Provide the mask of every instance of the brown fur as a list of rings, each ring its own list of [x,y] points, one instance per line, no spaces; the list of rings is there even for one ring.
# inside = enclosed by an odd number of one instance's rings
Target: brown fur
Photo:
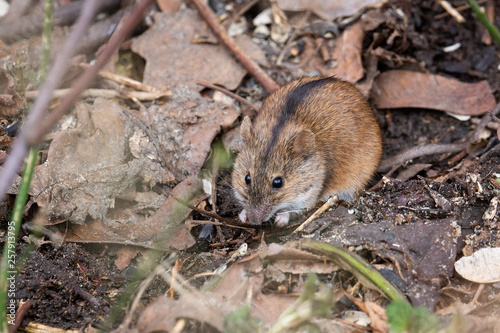
[[[259,224],[280,212],[311,208],[320,200],[337,193],[341,199],[351,199],[357,191],[364,187],[376,169],[381,156],[381,137],[380,130],[370,107],[359,91],[349,83],[331,78],[321,78],[315,77],[296,80],[274,92],[265,100],[258,116],[253,124],[246,117],[241,126],[241,133],[243,144],[235,163],[232,179],[237,196],[245,207],[249,223]],[[284,178],[284,187],[277,189],[272,187],[272,180],[277,176]],[[245,183],[245,177],[248,173],[252,177],[250,186]]]

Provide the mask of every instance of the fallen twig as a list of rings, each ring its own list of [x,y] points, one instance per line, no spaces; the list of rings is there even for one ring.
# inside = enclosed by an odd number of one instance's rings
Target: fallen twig
[[[430,155],[446,153],[454,153],[458,152],[467,148],[469,144],[467,141],[466,143],[450,144],[432,144],[420,146],[416,146],[409,149],[398,154],[391,158],[385,160],[381,162],[376,172],[385,172],[395,165],[404,163],[415,158]]]
[[[124,98],[136,99],[144,101],[150,101],[159,99],[163,97],[168,97],[172,95],[168,91],[160,92],[138,91],[118,91],[110,89],[87,89],[81,93],[81,97],[90,97],[115,98],[119,97]],[[61,89],[53,91],[52,98],[62,98],[66,96],[70,93],[71,89]],[[32,100],[38,97],[40,93],[39,91],[26,91],[25,98],[29,100]]]
[[[253,104],[242,97],[226,89],[204,81],[198,81],[200,80],[196,81],[196,84],[204,86],[204,87],[219,91],[234,99],[235,99],[241,103],[245,104],[252,108],[254,110],[258,112],[259,108]]]
[[[241,64],[257,81],[261,83],[268,92],[271,92],[279,88],[276,82],[269,77],[251,58],[244,54],[220,24],[217,18],[208,5],[201,0],[192,0],[193,4],[195,5],[202,16],[218,38],[225,44]]]
[[[161,94],[162,96],[166,96],[170,97],[172,96],[172,92],[166,88],[162,89],[157,88],[129,78],[106,71],[100,71],[98,74],[100,77],[108,79],[120,84],[131,87],[137,90],[144,91],[152,93]],[[92,66],[90,64],[83,63],[79,65],[86,69]]]
[[[393,166],[404,163],[409,160],[419,157],[436,154],[449,153],[457,153],[467,148],[471,144],[477,141],[481,132],[487,125],[500,111],[500,104],[496,104],[498,105],[488,113],[484,115],[480,122],[468,140],[462,143],[448,144],[432,144],[420,146],[415,146],[381,162],[376,172],[385,172],[393,167]]]
[[[465,18],[447,1],[443,0],[439,0],[438,3],[440,5],[459,23],[463,23],[465,22]]]
[[[174,197],[175,200],[189,208],[203,215],[208,216],[223,222],[225,224],[223,225],[234,227],[247,229],[251,228],[255,229],[259,227],[260,226],[254,225],[250,225],[243,223],[241,223],[231,219],[223,217],[215,213],[198,208],[183,200],[176,197]],[[216,225],[216,222],[212,224]]]
[[[450,15],[451,14],[446,11],[445,12],[434,16],[434,19],[441,19]],[[456,11],[459,12],[466,10],[470,8],[469,4],[461,6],[455,8]],[[482,4],[487,2],[490,0],[481,0],[477,1],[478,4]]]
[[[293,231],[293,233],[297,233],[301,231],[309,224],[316,219],[322,214],[329,209],[338,203],[339,200],[337,195],[335,195],[331,197],[319,208],[305,221],[298,227]]]

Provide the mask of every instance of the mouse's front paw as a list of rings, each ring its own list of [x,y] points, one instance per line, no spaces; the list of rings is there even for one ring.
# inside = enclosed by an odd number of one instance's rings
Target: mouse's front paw
[[[239,218],[243,223],[247,223],[248,222],[247,213],[246,209],[243,209],[239,215]]]
[[[290,217],[288,212],[284,213],[280,213],[276,215],[275,221],[275,225],[279,227],[284,227],[288,224],[289,220],[289,216]]]

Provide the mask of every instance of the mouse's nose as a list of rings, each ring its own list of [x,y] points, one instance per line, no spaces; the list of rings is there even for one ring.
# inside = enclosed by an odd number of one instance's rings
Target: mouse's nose
[[[267,220],[270,213],[270,208],[271,208],[270,204],[266,203],[261,203],[263,204],[255,205],[249,205],[246,210],[246,214],[247,220],[249,224],[258,225],[262,224],[263,222]]]

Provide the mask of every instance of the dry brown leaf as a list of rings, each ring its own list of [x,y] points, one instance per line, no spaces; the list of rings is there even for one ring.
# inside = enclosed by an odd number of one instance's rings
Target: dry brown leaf
[[[213,299],[200,292],[183,293],[177,301],[165,296],[161,296],[148,306],[142,313],[137,323],[136,328],[138,332],[171,332],[178,319],[187,318],[194,320],[198,322],[208,324],[216,329],[221,333],[224,329],[224,320],[225,314],[219,310],[217,305],[213,303]]]
[[[364,34],[364,30],[362,22],[358,22],[342,32],[342,34],[337,40],[333,54],[333,59],[337,60],[337,65],[330,74],[348,82],[355,83],[363,77],[364,71],[361,57]]]
[[[376,78],[372,91],[372,97],[377,108],[385,109],[396,108],[424,108],[445,111],[456,114],[476,116],[484,114],[493,108],[496,104],[495,98],[487,81],[483,81],[476,83],[466,83],[453,79],[438,75],[401,70],[391,70],[383,73]]]
[[[193,291],[182,291],[178,300],[174,300],[166,297],[161,297],[147,307],[139,319],[136,327],[140,332],[165,331],[170,331],[178,318],[190,318],[197,321],[209,324],[220,331],[224,331],[224,319],[228,314],[237,310],[250,301],[251,315],[260,318],[265,327],[275,323],[281,313],[295,301],[295,297],[267,294],[262,294],[262,284],[264,280],[262,261],[259,252],[232,265],[214,290],[204,293]]]
[[[134,186],[138,179],[149,177],[152,183],[164,183],[173,177],[165,169],[155,168],[148,164],[147,158],[128,160],[128,138],[130,134],[126,127],[125,117],[122,112],[122,106],[115,101],[102,99],[96,99],[92,105],[85,103],[80,103],[75,107],[78,115],[78,123],[76,128],[58,132],[54,137],[49,149],[46,163],[37,167],[34,174],[32,185],[32,189],[36,196],[37,204],[44,209],[50,218],[65,219],[75,223],[83,224],[89,215],[92,219],[101,219],[110,224],[114,224],[113,220],[107,220],[108,211],[114,206],[116,197],[125,194],[129,188]]]
[[[204,88],[195,84],[195,80],[201,80],[221,85],[231,90],[236,89],[247,72],[222,44],[211,44],[191,43],[195,36],[213,35],[211,31],[195,10],[187,9],[180,12],[173,14],[158,13],[154,16],[155,24],[148,30],[133,41],[132,47],[133,51],[141,55],[147,62],[144,74],[144,83],[160,88],[164,87],[173,88],[179,85],[188,86],[194,90],[200,90]],[[246,36],[240,36],[234,40],[242,51],[261,64],[267,62],[264,53]]]
[[[123,270],[123,269],[128,267],[131,261],[131,260],[135,258],[139,252],[140,251],[136,248],[124,246],[117,251],[117,258],[115,261],[115,266],[116,266],[118,270]]]
[[[303,11],[310,10],[320,17],[326,20],[332,20],[338,17],[354,15],[356,12],[364,7],[373,5],[381,1],[378,0],[344,0],[334,1],[312,0],[278,0],[277,2],[279,7],[283,10],[288,11]]]
[[[180,223],[187,217],[190,211],[173,198],[180,197],[184,200],[194,195],[197,191],[201,189],[201,181],[193,177],[186,179],[175,187],[165,202],[153,215],[137,224],[124,224],[114,227],[108,227],[100,220],[87,221],[84,225],[73,226],[68,232],[66,236],[66,241],[89,243],[95,242],[100,243],[110,243],[129,244],[152,248],[164,249],[174,248],[178,250],[183,250],[194,245],[195,241],[185,226]]]
[[[97,99],[92,106],[81,102],[77,107],[78,123],[75,129],[63,131],[56,134],[49,150],[47,162],[36,170],[32,187],[38,204],[45,209],[49,219],[85,224],[70,231],[67,239],[78,242],[104,242],[133,244],[148,247],[158,247],[184,249],[194,245],[194,240],[181,223],[186,216],[186,210],[178,211],[179,204],[170,196],[166,201],[164,196],[150,191],[142,192],[138,188],[150,189],[157,184],[167,185],[175,180],[167,168],[171,168],[178,176],[176,181],[181,181],[189,175],[196,176],[209,153],[212,140],[225,128],[231,126],[239,114],[234,108],[214,103],[185,87],[176,90],[172,101],[162,105],[154,104],[150,108],[135,112],[136,116],[127,116],[122,112],[123,106],[112,100]],[[197,191],[193,181],[188,179],[191,185],[181,183],[173,192],[181,195]],[[148,133],[144,132],[143,125],[148,126]],[[138,118],[145,119],[142,127]]]
[[[371,324],[370,326],[373,330],[374,333],[384,333],[388,332],[388,326],[386,313],[384,308],[379,305],[375,303],[370,301],[365,301],[365,308],[367,313],[371,320]]]

